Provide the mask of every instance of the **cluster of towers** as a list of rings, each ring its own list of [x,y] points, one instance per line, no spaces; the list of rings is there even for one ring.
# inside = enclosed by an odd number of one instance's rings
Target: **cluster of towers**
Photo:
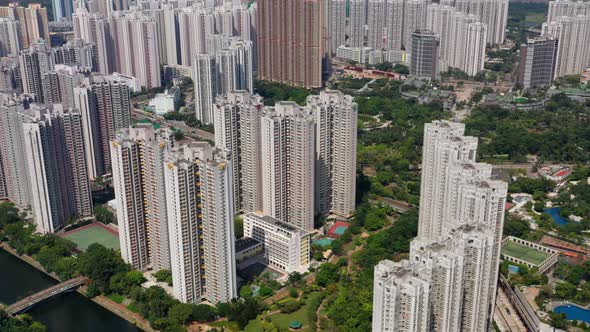
[[[476,162],[477,138],[464,135],[464,124],[445,121],[437,121],[425,125],[418,235],[411,243],[409,258],[398,262],[384,260],[375,267],[374,282],[373,331],[486,331],[490,325],[493,317],[507,189],[507,183],[491,179],[491,165]]]

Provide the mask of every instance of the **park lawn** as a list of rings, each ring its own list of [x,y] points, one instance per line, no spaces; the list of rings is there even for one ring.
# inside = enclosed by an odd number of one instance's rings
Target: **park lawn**
[[[238,326],[237,322],[221,321],[220,322],[216,322],[208,323],[209,326],[214,327],[223,327],[226,331],[228,330],[234,332],[239,332],[240,330],[239,326]]]
[[[260,316],[255,319],[251,320],[246,327],[245,326],[244,332],[257,332],[262,331],[262,326],[261,322],[259,318]]]
[[[307,315],[307,310],[308,306],[312,304],[312,299],[315,297],[321,296],[321,292],[316,292],[308,295],[308,297],[305,302],[306,304],[296,311],[292,313],[288,314],[279,313],[274,315],[270,316],[270,319],[275,326],[282,330],[289,330],[289,323],[296,320],[302,323],[304,325],[300,331],[304,332],[309,331],[310,324]]]
[[[127,309],[135,313],[138,313],[139,312],[139,308],[138,308],[136,303],[135,302],[131,302],[127,307]]]
[[[107,295],[107,299],[108,298],[113,301],[119,304],[121,304],[125,299],[122,295],[114,293],[113,294]]]
[[[118,237],[106,230],[99,226],[95,226],[77,231],[64,236],[65,238],[74,242],[79,250],[85,251],[91,243],[98,243],[103,245],[108,248],[119,250],[120,246]]]

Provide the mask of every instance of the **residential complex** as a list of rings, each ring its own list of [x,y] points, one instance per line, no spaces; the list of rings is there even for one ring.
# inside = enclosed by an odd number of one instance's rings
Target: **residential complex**
[[[0,7],[0,17],[8,17],[15,21],[18,21],[19,27],[20,45],[21,49],[26,49],[38,39],[43,39],[50,45],[50,38],[48,23],[47,9],[42,7],[40,4],[31,3],[27,7],[23,7],[14,2],[5,7]]]
[[[315,131],[313,117],[300,106],[293,102],[279,102],[272,108],[265,109],[261,120],[262,189],[262,210],[268,215],[305,230],[312,230],[314,223],[314,179],[315,157],[314,153]]]
[[[543,25],[542,30],[542,36],[555,39],[557,40],[557,47],[555,77],[559,77],[567,75],[576,75],[580,73],[582,69],[590,64],[590,51],[587,46],[590,42],[590,6],[587,2],[564,0],[549,1],[549,9],[547,20]]]
[[[173,145],[172,132],[164,129],[156,130],[150,125],[146,124],[120,130],[110,144],[111,148],[113,181],[117,203],[117,217],[120,234],[120,246],[123,259],[137,269],[144,270],[150,265],[156,271],[170,268],[170,262],[164,180],[164,153]]]
[[[464,124],[445,121],[436,121],[425,125],[418,235],[411,243],[409,259],[396,263],[384,260],[375,267],[374,284],[373,331],[459,331],[483,331],[489,328],[493,317],[507,187],[506,183],[491,179],[491,165],[475,163],[477,138],[464,136]]]
[[[297,0],[261,0],[256,2],[258,7],[256,26],[257,40],[258,78],[263,79],[277,81],[291,85],[295,85],[310,88],[318,88],[322,86],[322,68],[323,48],[322,25],[326,23],[322,19],[322,1],[318,0],[301,1]],[[362,1],[354,0],[352,6]],[[360,7],[365,6],[361,2]],[[289,25],[289,29],[283,28]],[[362,27],[357,28],[361,31]]]
[[[244,237],[254,239],[262,243],[264,247],[264,257],[269,265],[287,273],[296,272],[303,273],[307,271],[310,261],[311,233],[278,220],[269,216],[252,213],[248,213],[244,219]]]
[[[227,153],[213,148],[204,142],[195,142],[183,146],[167,155],[165,162],[166,200],[170,241],[170,254],[172,271],[174,296],[181,301],[187,303],[199,302],[204,299],[212,303],[227,302],[237,296],[234,232],[234,199],[232,187],[232,177],[231,156]]]
[[[259,96],[254,96],[246,91],[237,91],[226,94],[227,96],[218,98],[215,110],[215,137],[216,147],[220,149],[226,149],[231,152],[234,157],[232,165],[234,177],[233,182],[234,194],[236,211],[253,212],[262,210],[262,191],[261,126],[263,99]]]

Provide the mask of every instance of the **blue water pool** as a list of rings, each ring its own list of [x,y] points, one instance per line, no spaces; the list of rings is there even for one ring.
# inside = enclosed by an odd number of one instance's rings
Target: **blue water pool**
[[[556,307],[553,311],[557,313],[564,313],[568,320],[572,320],[583,321],[590,324],[590,310],[584,309],[577,306],[571,305],[564,305],[562,306]]]
[[[566,225],[569,221],[561,216],[559,207],[554,207],[552,208],[548,208],[543,210],[544,212],[545,213],[549,215],[554,221],[556,223],[561,226]]]

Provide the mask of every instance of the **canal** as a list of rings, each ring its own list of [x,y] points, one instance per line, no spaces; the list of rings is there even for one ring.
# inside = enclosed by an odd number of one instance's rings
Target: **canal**
[[[47,326],[49,332],[100,332],[104,331],[115,332],[138,332],[142,330],[76,292],[72,292],[59,295],[38,304],[27,312],[36,320]],[[0,303],[11,304],[24,297],[35,293],[57,283],[55,280],[0,248]]]

